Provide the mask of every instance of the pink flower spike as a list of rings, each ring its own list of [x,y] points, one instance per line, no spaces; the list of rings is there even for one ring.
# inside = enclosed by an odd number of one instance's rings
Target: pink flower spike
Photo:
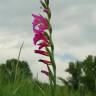
[[[49,26],[48,24],[48,20],[42,16],[41,15],[37,15],[33,14],[32,15],[34,18],[33,23],[32,21],[33,27],[33,31],[36,33],[40,32],[38,33],[44,33],[46,29],[47,30]]]
[[[43,49],[41,48],[45,47],[49,46],[48,42],[44,42],[44,41],[41,43],[37,45],[39,45],[39,49]]]
[[[36,26],[40,21],[41,16],[40,16],[33,14],[31,15],[34,17],[34,21],[32,22],[33,26]]]
[[[35,50],[35,53],[41,54],[42,55],[49,56],[49,53],[45,51],[39,50]]]
[[[51,61],[44,60],[40,59],[39,62],[41,62],[45,64],[50,65],[52,64]]]
[[[39,33],[44,33],[46,31],[40,30],[42,29],[38,30],[33,27],[33,29],[34,33],[38,34]]]
[[[45,71],[46,70],[41,70],[41,72],[48,76],[49,76],[49,72]]]
[[[46,36],[42,35],[44,34],[38,33],[37,35],[36,33],[33,39],[35,46],[36,44],[39,40],[42,40],[44,42],[48,42],[48,38],[47,40]],[[40,49],[41,49],[41,48],[40,47]]]

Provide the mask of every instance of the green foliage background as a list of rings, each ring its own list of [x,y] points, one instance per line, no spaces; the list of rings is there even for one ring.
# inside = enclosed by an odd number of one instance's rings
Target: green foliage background
[[[5,64],[0,64],[0,96],[51,96],[51,92],[49,84],[43,83],[33,78],[32,72],[31,72],[27,62],[25,61],[19,61],[16,59],[10,59],[12,60],[7,60]],[[66,80],[62,77],[59,77],[59,79],[65,84],[61,86],[57,85],[56,96],[96,96],[96,77],[95,71],[96,65],[96,58],[92,56],[88,56],[84,61],[71,62],[69,65],[69,67],[66,71],[71,74],[71,77],[68,78],[68,80]],[[18,63],[17,72],[16,71],[16,67]],[[83,69],[83,73],[87,75],[82,75],[82,71]]]

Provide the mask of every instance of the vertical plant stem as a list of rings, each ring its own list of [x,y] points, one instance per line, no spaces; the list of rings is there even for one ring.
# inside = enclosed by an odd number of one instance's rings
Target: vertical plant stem
[[[54,45],[52,40],[52,36],[51,39],[52,44],[51,42],[52,45],[51,46],[52,57],[51,58],[53,69],[54,79],[53,77],[54,81],[54,87],[53,85],[54,89],[54,96],[55,96],[56,92],[56,66],[54,58]]]
[[[25,42],[23,42],[20,48],[18,56],[17,62],[15,70],[15,74],[14,83],[16,81],[17,77],[18,69],[19,61],[21,53],[24,43]]]
[[[53,93],[52,96],[56,96],[56,66],[54,58],[54,44],[52,40],[52,28],[50,20],[51,20],[51,11],[49,5],[49,3],[47,6],[49,13],[47,16],[48,16],[49,26],[49,36],[50,34],[49,38],[50,37],[51,51],[50,59],[52,63],[53,73],[53,78],[50,79],[53,79],[53,84],[52,89]],[[48,0],[48,1],[49,1],[50,0]]]
[[[54,58],[54,45],[52,39],[52,27],[50,21],[51,18],[47,18],[49,19],[49,27],[50,25],[49,29],[50,41],[51,46],[51,50],[50,59],[52,63],[53,73],[53,78],[50,78],[54,80],[53,81],[52,91],[54,91],[52,96],[56,96],[56,66]]]

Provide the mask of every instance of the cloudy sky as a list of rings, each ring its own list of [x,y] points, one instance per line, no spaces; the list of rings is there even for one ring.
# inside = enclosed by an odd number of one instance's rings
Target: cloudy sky
[[[96,5],[96,0],[50,0],[50,4],[52,11],[52,22],[51,20],[53,27],[53,38],[55,46],[55,57],[57,65],[57,76],[61,76],[65,77],[68,76],[64,72],[64,71],[68,66],[68,61],[81,60],[83,59],[89,54],[95,55],[96,53]],[[45,58],[33,53],[35,52],[32,51],[37,48],[35,47],[34,47],[32,39],[34,34],[33,35],[32,28],[32,24],[31,24],[33,19],[31,15],[33,13],[39,14],[43,11],[40,8],[41,4],[40,6],[39,0],[0,0],[0,62],[4,62],[8,59],[13,58],[17,58],[19,49],[23,41],[24,41],[24,45],[20,59],[28,61],[30,67],[35,77],[38,75],[38,78],[43,81],[48,79],[47,78],[47,77],[40,73],[40,70],[46,68],[43,64],[38,62],[38,59],[43,58]]]

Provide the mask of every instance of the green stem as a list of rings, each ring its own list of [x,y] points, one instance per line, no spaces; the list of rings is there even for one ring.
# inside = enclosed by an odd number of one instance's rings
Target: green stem
[[[53,82],[54,83],[53,87],[54,95],[52,96],[57,96],[55,95],[56,93],[56,66],[54,58],[54,45],[52,39],[52,28],[49,20],[50,28],[49,27],[50,38],[50,42],[51,46],[50,59],[52,63],[53,72],[53,76],[54,75],[52,79],[54,79]]]
[[[54,96],[55,96],[56,90],[56,66],[54,58],[54,46],[52,42],[51,52],[52,50],[52,56],[51,58],[52,60],[51,59],[53,67],[54,77]]]
[[[17,73],[18,71],[19,61],[20,57],[22,48],[23,48],[24,42],[23,42],[20,48],[18,57],[16,67],[15,72],[15,76],[14,81],[14,83],[17,77]]]
[[[49,5],[49,0],[45,0],[46,8],[48,9],[47,18],[48,16],[49,29],[49,34],[48,38],[49,36],[49,41],[51,45],[51,49],[49,50],[47,47],[46,50],[49,54],[50,58],[50,60],[52,63],[53,72],[52,70],[53,74],[52,73],[53,77],[49,78],[51,77],[48,78],[51,79],[50,82],[50,84],[52,84],[51,89],[52,87],[52,96],[56,96],[56,66],[54,58],[54,45],[52,39],[52,28],[50,20],[51,18],[51,11]],[[53,82],[53,84],[51,83]]]

